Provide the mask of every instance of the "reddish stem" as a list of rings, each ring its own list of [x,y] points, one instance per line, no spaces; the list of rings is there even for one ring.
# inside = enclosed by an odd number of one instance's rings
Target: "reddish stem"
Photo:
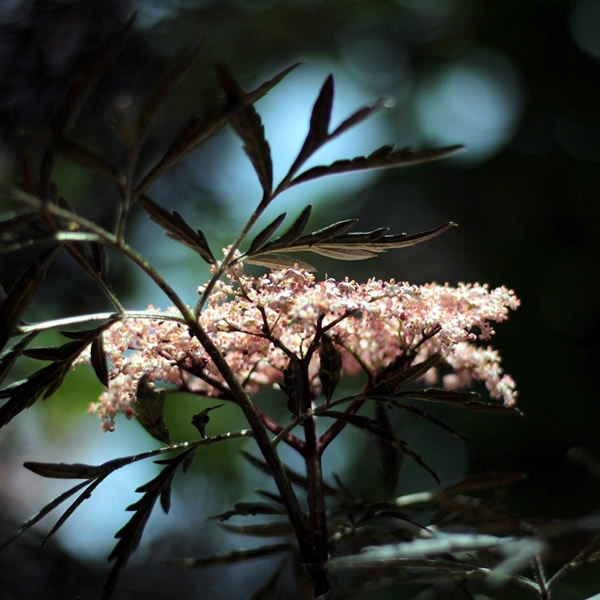
[[[259,409],[255,407],[255,411],[265,427],[270,431],[276,435],[280,433],[283,430],[283,426],[278,422],[263,412]],[[282,439],[291,447],[297,451],[302,455],[304,455],[305,447],[305,442],[289,431]]]
[[[317,441],[317,450],[321,456],[329,444],[341,433],[348,423],[341,419],[337,419],[319,438]],[[360,409],[366,398],[361,398],[353,401],[346,409],[344,413],[348,415],[353,415]]]

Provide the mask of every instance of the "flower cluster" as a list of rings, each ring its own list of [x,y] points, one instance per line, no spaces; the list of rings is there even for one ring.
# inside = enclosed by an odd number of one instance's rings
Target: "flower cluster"
[[[272,271],[259,277],[230,273],[227,281],[218,281],[199,320],[233,371],[251,394],[263,386],[278,386],[292,354],[300,358],[306,357],[316,336],[325,331],[341,354],[343,374],[352,375],[364,370],[372,380],[402,356],[414,364],[438,352],[450,373],[442,377],[442,384],[449,389],[466,388],[476,381],[484,382],[491,396],[508,405],[515,404],[516,394],[514,381],[502,372],[498,351],[476,344],[478,340],[488,341],[494,332],[491,323],[505,320],[520,303],[512,291],[502,287],[489,289],[487,285],[461,284],[457,286],[430,284],[420,286],[372,279],[362,284],[346,279],[317,281],[313,274],[298,268]],[[110,385],[92,409],[103,419],[103,429],[112,430],[116,413],[134,414],[136,388],[142,376],[147,375],[150,382],[161,381],[180,389],[210,396],[227,394],[227,384],[200,344],[176,318],[177,310],[169,308],[162,319],[127,318],[104,331],[104,345],[110,364]],[[315,397],[320,393],[318,349],[312,356],[309,366],[311,390]],[[436,383],[440,374],[433,368],[425,376],[428,384]],[[79,362],[90,360],[85,354]]]

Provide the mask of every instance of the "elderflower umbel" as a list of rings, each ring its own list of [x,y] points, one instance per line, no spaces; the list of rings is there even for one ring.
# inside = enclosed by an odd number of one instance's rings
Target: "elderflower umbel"
[[[299,268],[275,270],[258,277],[247,276],[240,271],[228,274],[228,280],[217,282],[199,319],[200,323],[249,393],[256,393],[261,386],[277,386],[289,361],[289,351],[300,358],[305,357],[317,331],[325,330],[342,355],[342,374],[353,375],[365,370],[372,381],[395,361],[405,356],[411,365],[439,352],[443,364],[451,373],[442,377],[441,382],[446,389],[463,389],[478,381],[485,383],[491,397],[513,406],[517,395],[514,381],[502,371],[497,350],[476,344],[477,340],[488,341],[494,332],[491,323],[503,321],[520,304],[514,292],[504,287],[491,289],[485,284],[460,284],[456,286],[429,284],[420,286],[372,279],[363,284],[347,279],[317,281],[313,274]],[[210,396],[227,395],[228,389],[223,378],[200,344],[181,323],[168,319],[177,313],[176,309],[167,309],[164,319],[127,318],[104,331],[104,345],[110,365],[110,385],[91,409],[101,417],[103,430],[113,430],[116,413],[134,416],[137,385],[146,374],[150,382],[161,381],[179,389]],[[315,397],[320,393],[318,350],[313,354],[309,367],[311,390]],[[424,375],[427,385],[436,384],[440,376],[435,368]],[[78,362],[89,362],[88,352]]]

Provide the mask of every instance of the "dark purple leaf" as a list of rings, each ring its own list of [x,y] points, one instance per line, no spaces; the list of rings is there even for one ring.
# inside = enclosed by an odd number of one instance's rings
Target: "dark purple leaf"
[[[228,123],[229,119],[233,117],[241,106],[231,107],[226,105],[210,110],[202,117],[192,119],[186,126],[159,161],[142,179],[135,191],[136,197],[147,190],[152,184],[157,179],[172,165],[212,136]],[[288,74],[300,64],[295,63],[282,71],[252,91],[244,94],[241,104],[245,106],[253,104],[267,93],[275,86]]]
[[[282,213],[257,234],[252,241],[246,253],[249,256],[258,251],[263,247],[285,219],[287,213]]]
[[[371,155],[336,161],[330,165],[313,167],[301,173],[290,182],[289,187],[299,183],[330,175],[363,170],[409,166],[437,160],[451,156],[463,150],[463,146],[453,146],[441,149],[418,152],[408,149],[393,152],[391,146],[384,146],[371,154]]]
[[[211,251],[205,236],[201,230],[194,231],[183,218],[180,214],[175,211],[170,213],[148,197],[144,195],[139,198],[139,203],[149,215],[152,220],[165,230],[168,236],[177,241],[189,247],[198,253],[204,260],[210,264],[215,264],[216,260]]]
[[[280,515],[286,513],[282,506],[276,506],[262,502],[241,502],[235,504],[234,508],[225,512],[209,517],[212,520],[218,520],[223,521],[235,516],[244,516],[261,514],[266,515],[276,514]]]
[[[167,561],[169,565],[192,568],[216,565],[221,564],[230,564],[237,563],[264,557],[283,552],[292,548],[292,543],[284,543],[275,545],[247,550],[233,551],[225,554],[212,556],[205,558],[196,558],[174,559]]]
[[[273,181],[272,164],[270,148],[265,138],[264,128],[260,117],[254,106],[245,102],[245,93],[232,76],[223,65],[217,65],[217,71],[222,88],[225,93],[226,108],[234,114],[230,118],[230,124],[243,143],[243,147],[257,175],[266,198],[270,196]]]
[[[394,434],[381,426],[378,422],[366,416],[331,410],[320,412],[320,416],[325,416],[343,421],[370,434],[387,443],[398,451],[405,454],[425,470],[439,483],[439,478],[435,472],[422,457],[412,450],[409,445],[405,442],[396,438]]]
[[[320,366],[318,374],[322,386],[323,394],[329,403],[341,377],[342,361],[341,354],[336,346],[328,336],[324,334],[321,338],[320,353]]]
[[[154,438],[168,445],[172,445],[167,425],[164,419],[164,406],[166,394],[166,390],[158,390],[150,386],[148,382],[148,376],[144,375],[140,380],[136,392],[136,419]]]
[[[109,384],[109,378],[107,358],[103,343],[103,336],[101,333],[95,337],[92,343],[90,353],[92,366],[96,375],[102,384],[107,388]]]
[[[36,263],[31,266],[21,275],[3,301],[0,305],[0,350],[4,349],[8,341],[13,334],[16,327],[23,313],[29,305],[33,297],[44,277],[47,268],[54,258],[59,248],[55,247],[38,257]]]

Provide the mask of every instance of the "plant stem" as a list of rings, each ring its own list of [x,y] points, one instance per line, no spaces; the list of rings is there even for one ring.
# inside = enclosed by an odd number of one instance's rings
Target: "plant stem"
[[[77,224],[88,231],[96,234],[101,242],[116,249],[145,272],[176,306],[191,332],[199,341],[218,369],[228,386],[234,399],[243,412],[265,461],[268,465],[282,500],[286,508],[298,542],[303,560],[307,564],[312,562],[312,547],[306,521],[284,467],[250,398],[240,381],[193,313],[175,291],[151,264],[132,248],[112,234],[90,221],[64,208],[51,204],[43,204],[39,199],[19,190],[10,190],[12,197],[39,210],[45,210],[58,217]],[[258,208],[254,216],[259,214]],[[245,232],[250,228],[246,227]]]
[[[314,597],[318,598],[329,593],[329,584],[327,571],[328,553],[328,536],[326,510],[321,455],[317,433],[317,419],[315,415],[304,420],[303,425],[305,438],[304,453],[307,481],[307,499],[309,510],[309,533],[311,556],[309,562],[304,558],[306,568],[312,583]],[[303,363],[305,383],[303,387],[305,391],[301,400],[301,413],[305,413],[312,408],[312,401],[308,379],[308,363]]]

